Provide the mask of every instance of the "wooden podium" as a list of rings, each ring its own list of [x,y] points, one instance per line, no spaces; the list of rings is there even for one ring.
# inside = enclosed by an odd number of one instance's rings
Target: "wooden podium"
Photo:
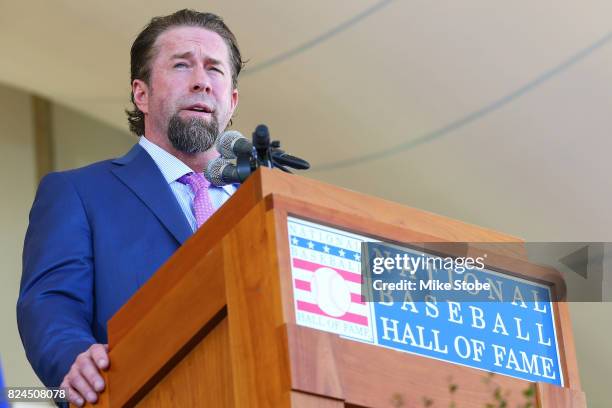
[[[481,370],[349,340],[330,333],[296,325],[286,217],[291,216],[394,242],[518,242],[519,259],[522,245],[517,238],[300,177],[260,168],[239,190],[198,232],[184,244],[108,323],[111,369],[104,374],[107,386],[97,405],[105,407],[412,407],[428,406],[447,407],[453,400],[457,407],[483,407],[492,400],[488,374]],[[581,391],[567,306],[559,301],[556,306],[558,343],[565,380],[564,388],[540,382],[535,384],[534,407],[586,407],[585,398]],[[526,402],[522,392],[533,383],[513,377],[496,374],[494,381],[507,395],[508,407]],[[448,377],[453,377],[455,394],[449,393]]]

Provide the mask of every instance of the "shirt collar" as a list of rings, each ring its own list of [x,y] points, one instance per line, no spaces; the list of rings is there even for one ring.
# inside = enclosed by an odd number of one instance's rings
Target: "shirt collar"
[[[139,145],[144,148],[154,161],[160,170],[165,179],[168,184],[175,181],[182,176],[188,173],[192,172],[191,168],[184,163],[179,159],[149,140],[144,136],[140,136]]]
[[[193,172],[192,169],[179,159],[156,144],[148,140],[145,136],[141,136],[138,143],[152,158],[160,170],[164,178],[168,184],[176,181],[185,174]],[[236,189],[234,185],[226,185],[221,187],[230,195],[234,193]]]

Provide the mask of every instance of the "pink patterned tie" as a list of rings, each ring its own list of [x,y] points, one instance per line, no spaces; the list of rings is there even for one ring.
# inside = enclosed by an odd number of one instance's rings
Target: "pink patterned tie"
[[[210,182],[200,173],[189,173],[177,179],[181,183],[190,186],[194,194],[193,209],[198,229],[213,213],[215,210],[210,200],[208,193],[208,187],[210,186]]]

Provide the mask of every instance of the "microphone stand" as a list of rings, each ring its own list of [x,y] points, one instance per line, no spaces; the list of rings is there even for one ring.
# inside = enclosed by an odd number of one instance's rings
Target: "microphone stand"
[[[310,164],[306,161],[297,157],[286,154],[285,151],[280,149],[280,141],[270,141],[270,136],[267,126],[263,125],[258,125],[252,135],[252,150],[249,152],[237,153],[236,158],[235,172],[232,177],[233,182],[237,182],[242,183],[259,167],[277,168],[284,172],[293,173],[288,168],[303,170],[310,168]]]

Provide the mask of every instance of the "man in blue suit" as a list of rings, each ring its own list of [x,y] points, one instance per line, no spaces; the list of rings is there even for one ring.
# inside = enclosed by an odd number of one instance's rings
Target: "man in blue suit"
[[[197,228],[209,214],[233,194],[233,187],[216,188],[207,185],[202,173],[208,162],[218,156],[213,146],[219,134],[229,123],[238,102],[237,79],[243,63],[235,38],[219,16],[183,9],[169,16],[153,18],[135,40],[131,50],[131,74],[133,111],[128,112],[129,127],[141,139],[125,156],[74,170],[49,174],[41,181],[30,215],[30,221],[24,244],[22,283],[17,308],[18,325],[29,361],[46,386],[67,388],[71,403],[81,406],[85,401],[94,402],[105,386],[98,370],[109,368],[106,321],[130,298]]]

